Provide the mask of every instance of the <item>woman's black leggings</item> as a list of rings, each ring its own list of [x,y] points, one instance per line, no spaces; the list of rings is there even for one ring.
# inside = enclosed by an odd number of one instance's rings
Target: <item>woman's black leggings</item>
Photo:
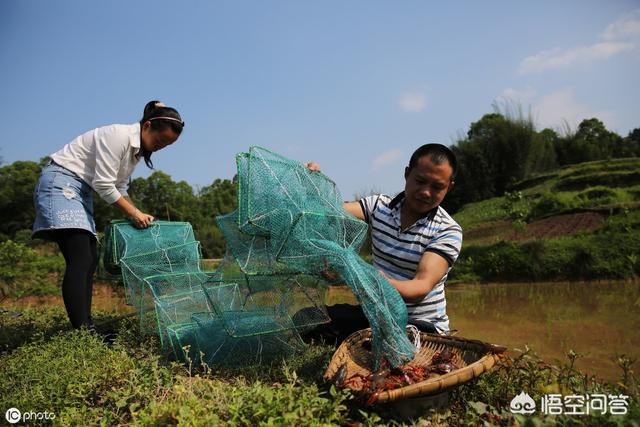
[[[91,307],[93,283],[93,277],[97,264],[97,244],[95,236],[86,230],[76,229],[62,229],[55,232],[54,237],[64,257],[66,264],[66,268],[62,286],[62,294],[67,313],[73,328],[79,328],[83,326],[90,327],[92,323],[91,314]]]

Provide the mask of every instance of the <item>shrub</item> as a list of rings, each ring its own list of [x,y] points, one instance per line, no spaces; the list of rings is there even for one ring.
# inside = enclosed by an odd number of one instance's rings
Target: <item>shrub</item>
[[[328,392],[321,392],[316,384],[304,384],[298,378],[295,372],[290,372],[286,381],[269,384],[258,381],[251,383],[241,377],[226,381],[215,379],[180,377],[173,387],[172,393],[164,401],[153,401],[135,416],[134,425],[165,425],[169,424],[198,425],[218,425],[222,424],[237,425],[335,425],[347,422],[347,408],[344,404],[347,394],[332,389]]]
[[[15,407],[36,412],[50,411],[56,413],[56,422],[62,425],[93,425],[102,422],[109,424],[121,424],[130,420],[130,414],[138,407],[158,397],[156,393],[162,391],[171,381],[170,369],[159,366],[157,356],[145,355],[139,351],[134,358],[120,346],[108,347],[98,337],[85,331],[74,331],[55,336],[49,341],[38,341],[25,345],[0,360],[0,408]]]
[[[319,346],[288,362],[298,369],[308,371],[309,379],[298,375],[293,369],[279,362],[254,368],[238,368],[236,372],[216,370],[193,376],[182,365],[169,365],[158,356],[159,352],[155,342],[140,341],[134,323],[129,322],[126,329],[121,328],[118,340],[113,346],[106,346],[98,336],[84,331],[61,332],[47,341],[39,330],[39,340],[23,345],[0,359],[0,407],[7,408],[13,407],[36,412],[54,412],[59,425],[133,424],[138,425],[163,425],[181,423],[188,425],[216,425],[222,423],[237,425],[273,424],[280,425],[316,425],[339,424],[347,421],[348,410],[344,403],[350,397],[347,392],[320,389],[317,383],[331,353],[326,346]]]
[[[452,270],[451,279],[459,281],[468,278],[478,281],[518,281],[541,280],[592,279],[619,279],[630,278],[640,274],[640,231],[636,229],[621,229],[616,231],[612,225],[602,232],[595,234],[525,242],[501,242],[490,245],[472,245],[464,247],[460,257]]]
[[[627,188],[627,192],[630,196],[632,200],[636,201],[640,201],[640,188],[636,187],[628,189]]]
[[[60,256],[39,256],[36,251],[22,244],[8,240],[0,243],[0,296],[20,297],[27,295],[44,295],[58,292],[57,283],[57,277],[64,271],[64,259]]]
[[[0,309],[0,354],[11,351],[27,343],[44,339],[45,336],[49,337],[60,331],[70,327],[66,311],[63,307],[57,307],[41,306],[36,309],[30,308],[20,310],[20,311]]]
[[[521,191],[515,191],[511,192],[506,192],[504,196],[502,207],[509,218],[516,222],[523,222],[530,215],[530,205],[528,200],[526,199]]]
[[[546,192],[540,195],[540,196],[531,208],[528,218],[530,220],[540,218],[544,216],[548,216],[553,214],[557,214],[570,209],[573,207],[570,202],[556,193]]]
[[[567,360],[550,364],[543,360],[528,347],[518,355],[512,357],[507,355],[499,366],[489,373],[481,376],[465,386],[456,388],[452,393],[450,414],[442,425],[502,425],[545,426],[549,425],[570,426],[634,426],[640,417],[639,390],[636,386],[638,380],[630,366],[635,362],[621,355],[617,361],[623,372],[623,380],[614,385],[599,382],[592,376],[583,373],[575,369],[575,361],[584,356],[571,350],[567,351]],[[536,402],[540,402],[543,396],[551,393],[564,395],[625,394],[629,396],[628,410],[626,416],[595,413],[579,417],[563,413],[559,415],[546,415],[539,412],[526,416],[513,414],[509,409],[511,400],[521,392],[525,392]]]
[[[612,172],[603,172],[564,177],[555,184],[555,189],[561,191],[573,191],[582,190],[589,187],[598,186],[625,187],[640,184],[640,172],[628,171],[616,171]]]
[[[618,199],[618,195],[615,191],[608,188],[599,186],[588,189],[578,194],[577,198],[583,202],[588,205],[600,205],[613,203]]]

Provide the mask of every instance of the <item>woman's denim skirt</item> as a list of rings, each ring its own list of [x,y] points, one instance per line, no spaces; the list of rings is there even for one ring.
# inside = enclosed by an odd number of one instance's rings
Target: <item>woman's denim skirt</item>
[[[36,217],[33,227],[32,238],[52,239],[51,232],[60,229],[81,229],[86,230],[96,236],[96,230],[93,215],[93,209],[92,188],[74,173],[51,161],[43,169],[33,195]]]

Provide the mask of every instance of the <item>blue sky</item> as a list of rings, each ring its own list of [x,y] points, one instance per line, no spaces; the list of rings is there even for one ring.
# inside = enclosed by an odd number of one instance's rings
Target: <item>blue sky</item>
[[[0,155],[5,163],[21,160],[35,160],[54,152],[83,131],[111,123],[132,123],[139,120],[145,102],[157,98],[181,111],[187,125],[178,143],[155,155],[155,167],[195,186],[209,185],[215,178],[231,178],[235,172],[234,155],[253,145],[260,145],[297,160],[318,162],[339,187],[345,199],[374,190],[393,193],[403,188],[403,170],[413,150],[426,142],[451,144],[484,114],[492,112],[494,101],[514,100],[532,112],[539,128],[578,124],[582,119],[597,116],[611,129],[624,136],[640,123],[640,1],[455,1],[451,2],[313,1],[134,1],[4,0],[0,2],[0,123],[2,131]],[[140,164],[134,176],[147,176],[150,171]]]

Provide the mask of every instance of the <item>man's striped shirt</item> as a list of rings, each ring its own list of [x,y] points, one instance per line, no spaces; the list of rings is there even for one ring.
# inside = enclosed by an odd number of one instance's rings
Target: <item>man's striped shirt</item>
[[[423,300],[417,303],[407,303],[409,321],[425,322],[432,323],[440,333],[449,333],[449,321],[446,312],[446,304],[444,287],[448,274],[459,255],[462,243],[462,229],[442,207],[435,208],[406,229],[402,231],[400,213],[404,198],[404,191],[392,198],[386,195],[374,195],[364,198],[359,201],[367,221],[371,227],[372,241],[373,265],[382,270],[391,277],[398,280],[409,280],[414,279],[420,261],[425,252],[434,252],[445,258],[449,264],[447,272],[426,296]]]

